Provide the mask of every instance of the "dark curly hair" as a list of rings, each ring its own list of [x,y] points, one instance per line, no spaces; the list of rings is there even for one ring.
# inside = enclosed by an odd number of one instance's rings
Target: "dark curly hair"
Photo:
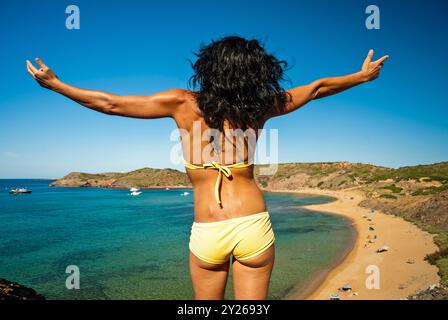
[[[283,88],[279,85],[279,81],[283,80],[284,70],[287,66],[287,62],[279,60],[274,56],[267,53],[258,40],[249,40],[236,36],[230,36],[213,41],[207,46],[201,45],[199,52],[194,54],[199,58],[192,66],[196,73],[189,79],[195,89],[199,85],[200,89],[196,93],[196,100],[207,124],[211,128],[222,130],[226,119],[232,128],[245,130],[249,128],[258,129],[263,123],[275,110],[280,112],[284,109],[289,97]]]

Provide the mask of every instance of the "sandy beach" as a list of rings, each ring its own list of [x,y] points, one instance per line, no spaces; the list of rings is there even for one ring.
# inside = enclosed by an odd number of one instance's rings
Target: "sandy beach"
[[[322,211],[343,216],[349,218],[357,232],[357,236],[352,250],[347,254],[343,260],[327,273],[319,275],[310,285],[312,289],[305,290],[307,300],[328,300],[332,294],[338,294],[341,300],[384,300],[405,299],[410,295],[431,285],[439,282],[438,269],[424,260],[426,255],[434,252],[438,249],[433,240],[433,236],[399,217],[368,209],[357,206],[363,199],[362,193],[355,190],[334,191],[315,189],[303,189],[298,191],[282,190],[275,190],[275,192],[292,192],[304,194],[324,195],[333,197],[338,200],[327,204],[306,206],[307,209]],[[304,292],[296,291],[289,295],[286,299],[304,299]],[[347,283],[353,288],[350,292],[344,292],[337,290]],[[384,246],[388,246],[388,251],[380,253],[376,251]],[[380,277],[373,279],[372,272]],[[370,289],[365,283],[369,279]],[[379,288],[375,288],[374,284],[379,284]]]

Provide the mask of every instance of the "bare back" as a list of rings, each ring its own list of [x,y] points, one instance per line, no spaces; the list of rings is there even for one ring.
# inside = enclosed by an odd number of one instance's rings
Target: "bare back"
[[[187,173],[193,185],[194,195],[195,222],[206,222],[219,221],[266,211],[266,207],[262,192],[254,180],[254,165],[244,168],[237,168],[231,169],[232,176],[228,178],[223,177],[220,189],[222,203],[220,206],[215,200],[214,189],[218,174],[218,170],[193,170],[187,169]],[[202,164],[209,161],[208,150],[210,143],[208,139],[199,137],[207,137],[207,133],[210,129],[202,116],[194,96],[187,93],[189,96],[181,107],[182,111],[175,118],[178,128],[188,133],[187,137],[182,137],[182,145],[184,158],[195,164]],[[234,143],[223,143],[219,155],[213,150],[211,155],[221,159],[219,164],[229,164],[246,161],[253,158],[254,149],[245,144],[243,148],[237,148]],[[229,159],[228,154],[233,154],[233,160]],[[230,140],[224,134],[222,139]],[[201,156],[193,156],[198,154],[198,148]],[[197,141],[193,141],[196,136]]]

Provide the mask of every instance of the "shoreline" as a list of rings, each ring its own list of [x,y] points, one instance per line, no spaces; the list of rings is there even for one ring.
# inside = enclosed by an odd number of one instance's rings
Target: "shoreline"
[[[327,277],[330,272],[342,264],[355,247],[358,237],[358,233],[356,229],[353,225],[350,219],[343,217],[349,223],[352,230],[351,234],[352,233],[349,245],[344,250],[339,256],[334,259],[327,265],[323,268],[315,272],[302,284],[298,285],[291,290],[284,298],[284,300],[305,300],[311,295],[323,284]],[[332,215],[334,214],[327,212],[323,213]],[[316,211],[307,208],[305,209],[312,211]],[[322,213],[320,210],[319,213]]]
[[[365,198],[362,193],[353,189],[337,191],[307,188],[295,190],[264,190],[270,192],[325,196],[337,199],[326,204],[306,205],[305,209],[339,215],[349,219],[356,233],[354,243],[350,250],[328,267],[318,272],[306,283],[292,290],[284,299],[328,300],[332,294],[338,294],[342,300],[394,300],[405,299],[420,290],[424,289],[433,284],[439,283],[438,268],[430,264],[424,260],[425,256],[439,250],[433,240],[434,236],[420,229],[415,225],[397,216],[385,214],[377,210],[373,212],[368,208],[364,208],[357,205]],[[379,289],[367,289],[366,280],[370,275],[365,269],[370,266],[379,271]],[[338,289],[348,282],[353,289],[351,292],[339,292]],[[385,245],[389,246],[389,251],[381,253],[375,251]],[[369,226],[376,230],[369,230]],[[378,239],[373,239],[376,234]]]
[[[53,185],[49,184],[50,187],[61,188],[89,188],[106,189],[110,189],[127,190],[133,186],[128,187],[120,186],[98,186],[70,185]],[[141,187],[137,187],[141,190],[163,189],[193,189],[192,186],[172,186],[166,185],[168,186],[159,186]]]

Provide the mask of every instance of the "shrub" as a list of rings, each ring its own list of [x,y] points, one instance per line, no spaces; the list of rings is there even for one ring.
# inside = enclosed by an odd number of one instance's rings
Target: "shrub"
[[[393,195],[389,194],[382,194],[381,193],[380,198],[393,199],[397,199],[397,197]]]

